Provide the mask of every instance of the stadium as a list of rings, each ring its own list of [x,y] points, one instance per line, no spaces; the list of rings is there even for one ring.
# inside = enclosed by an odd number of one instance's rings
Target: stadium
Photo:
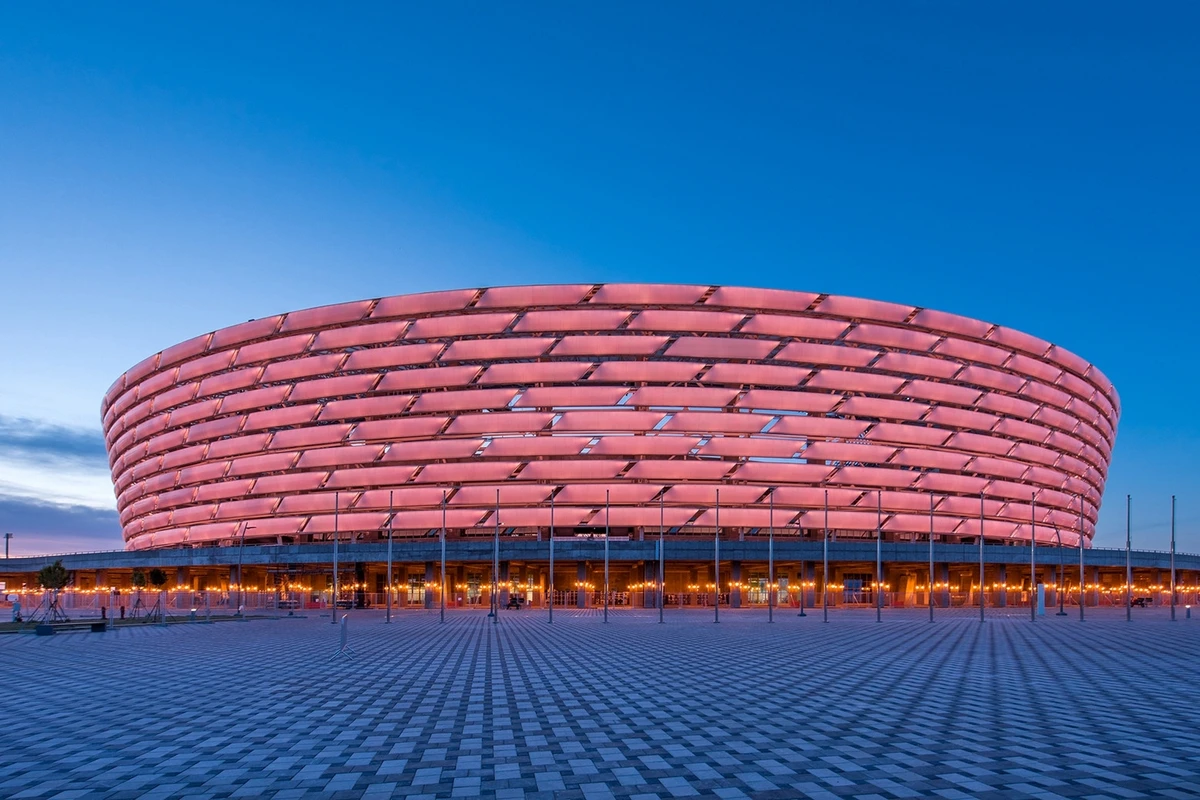
[[[1101,371],[1078,356],[1026,333],[944,312],[880,301],[802,292],[720,286],[587,284],[480,288],[388,297],[274,315],[208,333],[159,351],[122,374],[102,400],[103,426],[127,549],[328,542],[335,533],[358,542],[435,534],[529,536],[593,534],[637,540],[654,535],[745,538],[767,532],[802,538],[917,540],[1004,543],[1087,544],[1094,530],[1120,411],[1116,391]]]

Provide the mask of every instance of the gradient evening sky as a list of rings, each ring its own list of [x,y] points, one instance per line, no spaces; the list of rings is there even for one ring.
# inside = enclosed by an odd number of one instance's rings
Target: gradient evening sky
[[[467,3],[358,5],[240,2],[232,4],[5,3],[0,14],[0,530],[14,532],[13,553],[115,548],[121,543],[98,425],[100,396],[124,369],[159,349],[199,333],[254,317],[339,301],[452,287],[537,282],[630,281],[729,283],[858,295],[943,309],[1015,327],[1074,350],[1106,371],[1122,395],[1123,411],[1097,544],[1124,545],[1124,495],[1134,495],[1134,546],[1166,549],[1170,495],[1178,493],[1181,549],[1200,552],[1200,434],[1196,315],[1200,242],[1200,7],[1189,3]]]

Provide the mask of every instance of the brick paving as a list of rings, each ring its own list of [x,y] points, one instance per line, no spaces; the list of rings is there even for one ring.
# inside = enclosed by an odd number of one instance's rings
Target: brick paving
[[[838,610],[822,625],[819,612],[804,619],[782,609],[768,626],[763,610],[723,611],[719,626],[703,611],[669,611],[663,626],[653,611],[615,610],[605,626],[598,611],[558,610],[552,626],[540,610],[507,613],[493,626],[483,612],[453,611],[441,625],[436,612],[404,611],[388,626],[377,612],[351,612],[349,638],[357,658],[335,657],[339,629],[314,611],[303,617],[42,636],[0,635],[0,796],[15,798],[216,798],[551,797],[890,798],[1194,798],[1200,796],[1200,619],[1169,623],[1165,609],[1137,609],[1131,625],[1120,611],[1089,610],[1088,622],[1046,616],[1032,624],[1020,609],[981,624],[968,611],[942,612],[933,625],[918,611],[886,610],[884,624],[875,624],[873,610]]]

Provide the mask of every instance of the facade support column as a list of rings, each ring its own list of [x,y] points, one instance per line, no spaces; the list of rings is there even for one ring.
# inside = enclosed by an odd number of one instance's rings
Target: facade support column
[[[1008,595],[1006,586],[1008,577],[1007,564],[1000,564],[998,568],[999,572],[998,577],[999,588],[997,594],[997,606],[1002,608],[1007,606]]]
[[[730,593],[730,608],[740,608],[742,599],[741,592],[742,570],[742,564],[739,560],[731,562]]]
[[[805,594],[805,600],[804,607],[810,609],[814,607],[816,595],[815,578],[815,562],[806,561],[801,563],[801,578],[802,590]]]
[[[588,590],[586,586],[587,578],[587,563],[580,560],[577,564],[577,579],[576,583],[577,591],[577,607],[581,609],[587,607],[588,595]]]

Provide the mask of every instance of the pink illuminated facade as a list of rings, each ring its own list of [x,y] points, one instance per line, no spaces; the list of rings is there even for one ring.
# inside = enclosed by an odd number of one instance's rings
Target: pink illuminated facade
[[[661,519],[672,536],[712,535],[720,489],[720,527],[732,534],[765,530],[772,520],[779,536],[874,536],[880,507],[885,539],[909,539],[974,540],[980,533],[981,494],[984,538],[998,542],[1090,540],[1101,500],[1119,413],[1117,393],[1102,372],[1076,355],[1026,333],[942,312],[864,299],[786,291],[714,286],[584,284],[470,289],[367,300],[267,317],[196,337],[151,356],[122,375],[103,398],[103,424],[126,544],[129,549],[213,545],[238,539],[263,543],[326,541],[337,528],[362,540],[384,536],[390,521],[396,535],[424,535],[444,523],[456,535],[491,533],[498,522],[505,536],[532,533],[549,527],[552,497],[558,535],[610,526],[615,535],[657,534]]]

